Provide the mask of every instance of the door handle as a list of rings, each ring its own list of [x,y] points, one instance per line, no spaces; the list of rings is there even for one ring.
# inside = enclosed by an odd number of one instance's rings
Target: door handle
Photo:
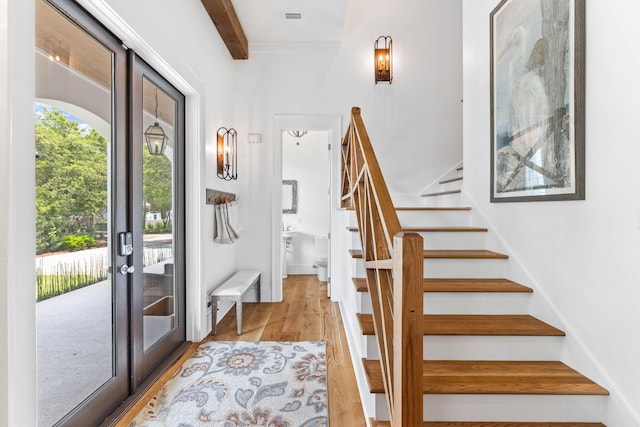
[[[118,234],[119,236],[119,246],[118,250],[120,256],[130,256],[133,252],[133,238],[131,232],[122,232]]]
[[[135,267],[133,266],[129,266],[125,264],[121,266],[120,266],[119,270],[122,275],[124,275],[134,273],[135,269]]]

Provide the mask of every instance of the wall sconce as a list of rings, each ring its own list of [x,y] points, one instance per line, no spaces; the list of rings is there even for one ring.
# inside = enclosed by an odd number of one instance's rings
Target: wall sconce
[[[148,150],[150,154],[159,156],[164,154],[168,138],[158,122],[158,98],[157,89],[156,87],[155,96],[155,121],[153,125],[150,125],[144,133],[145,138]]]
[[[374,62],[375,80],[376,84],[379,82],[387,82],[392,83],[393,76],[392,61],[393,63],[392,40],[391,36],[381,36],[375,41],[374,48]]]
[[[232,128],[228,129],[220,127],[217,132],[217,176],[222,179],[226,180],[237,179],[237,134],[236,130]]]

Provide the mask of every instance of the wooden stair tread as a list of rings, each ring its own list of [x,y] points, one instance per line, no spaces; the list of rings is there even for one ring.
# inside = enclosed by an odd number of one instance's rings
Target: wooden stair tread
[[[472,207],[395,207],[395,211],[470,211]]]
[[[437,278],[425,278],[423,281],[423,288],[424,292],[484,292],[533,293],[532,289],[507,279],[499,278],[445,278],[441,279]],[[365,278],[352,278],[357,292],[368,292],[367,286]]]
[[[423,335],[475,336],[565,336],[564,332],[529,315],[439,315],[424,314],[423,319]],[[372,314],[362,314],[358,313],[357,316],[363,335],[375,335],[373,319]]]
[[[486,250],[424,250],[423,253],[425,259],[508,259],[508,255]],[[358,249],[350,249],[349,252],[353,258],[362,258],[362,250]]]
[[[421,427],[607,427],[601,423],[577,422],[485,422],[448,422],[446,421],[434,422],[424,421]],[[391,427],[390,421],[378,421],[372,420],[372,427]]]
[[[402,232],[487,232],[489,229],[482,227],[460,226],[451,227],[451,225],[447,227],[402,227]],[[357,226],[349,226],[346,230],[353,232],[358,232],[359,230]]]
[[[406,207],[395,207],[394,209],[397,211],[470,211],[472,207],[460,207],[456,206],[448,207],[429,207],[410,206]],[[345,210],[355,210],[355,207],[346,207]]]
[[[425,292],[520,292],[531,293],[534,291],[530,288],[507,279],[501,278],[428,278],[424,280]]]
[[[451,178],[440,181],[439,180],[439,184],[444,184],[458,181],[462,181],[463,179],[463,177],[454,177],[456,178]]]
[[[563,363],[555,361],[468,361],[424,360],[423,365],[423,394],[501,394],[532,395],[609,395],[608,391]],[[369,385],[371,393],[384,393],[380,361],[363,359],[367,381]]]
[[[463,166],[462,165],[458,167],[457,166],[456,170],[459,171],[463,170]]]
[[[431,197],[445,195],[462,193],[460,189],[456,189],[458,190],[453,190],[438,192],[421,194],[421,197]]]

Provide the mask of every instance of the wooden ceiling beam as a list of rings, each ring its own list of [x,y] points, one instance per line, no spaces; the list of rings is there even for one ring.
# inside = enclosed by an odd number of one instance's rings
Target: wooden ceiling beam
[[[245,35],[232,3],[231,0],[201,0],[233,59],[248,59],[249,55],[248,50],[248,43]]]

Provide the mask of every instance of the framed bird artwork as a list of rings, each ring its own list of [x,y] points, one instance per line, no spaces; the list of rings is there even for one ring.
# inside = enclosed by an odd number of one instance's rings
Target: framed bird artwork
[[[585,196],[585,128],[585,0],[502,0],[490,14],[491,71],[491,202],[545,201],[550,200],[584,200]]]

